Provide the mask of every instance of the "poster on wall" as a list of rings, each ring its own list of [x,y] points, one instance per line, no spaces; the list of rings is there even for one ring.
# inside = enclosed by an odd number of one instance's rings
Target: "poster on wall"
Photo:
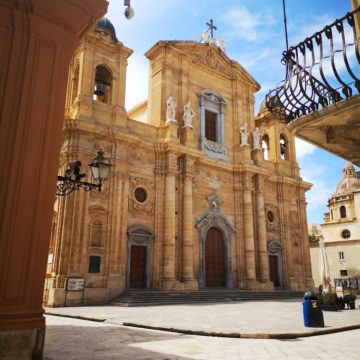
[[[84,278],[66,278],[65,285],[65,290],[70,291],[83,291],[84,289],[84,285],[85,283]]]

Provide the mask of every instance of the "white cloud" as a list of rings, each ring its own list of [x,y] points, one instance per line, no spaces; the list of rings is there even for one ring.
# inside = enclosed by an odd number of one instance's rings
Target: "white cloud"
[[[296,154],[298,159],[304,157],[304,156],[313,154],[316,150],[317,148],[313,145],[301,139],[297,138],[295,138]]]
[[[272,26],[275,22],[274,18],[268,13],[255,12],[251,12],[244,6],[238,6],[235,8],[231,8],[223,15],[222,20],[228,25],[229,29],[225,37],[232,37],[244,39],[248,41],[254,41],[261,37],[261,38],[266,37],[270,35],[268,31]]]
[[[333,190],[328,180],[328,167],[317,162],[308,161],[303,163],[301,169],[301,175],[304,180],[313,184],[313,187],[306,193],[308,221],[309,222],[321,223],[323,220],[323,216],[327,209],[327,202]]]

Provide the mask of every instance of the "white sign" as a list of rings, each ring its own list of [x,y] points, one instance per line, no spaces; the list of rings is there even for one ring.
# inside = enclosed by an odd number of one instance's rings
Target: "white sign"
[[[80,291],[84,290],[84,284],[85,286],[84,278],[67,278],[65,284],[66,284],[65,286],[66,290],[71,291]]]

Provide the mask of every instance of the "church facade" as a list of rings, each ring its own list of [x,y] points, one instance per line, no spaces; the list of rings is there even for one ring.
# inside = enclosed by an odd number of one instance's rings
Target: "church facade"
[[[318,236],[323,238],[328,260],[330,280],[330,285],[335,288],[342,287],[346,291],[351,290],[358,293],[360,285],[360,267],[359,263],[360,253],[360,225],[359,221],[360,217],[360,180],[359,175],[352,164],[347,162],[342,170],[343,177],[334,190],[328,201],[328,210],[324,215],[324,222],[317,227],[320,228]],[[313,276],[316,285],[323,283],[319,266],[319,257],[320,253],[319,244],[313,243],[310,248]]]
[[[133,52],[117,40],[114,27],[104,18],[93,31],[88,34],[74,55],[69,71],[63,141],[60,157],[59,174],[63,174],[69,162],[76,160],[88,165],[101,148],[112,163],[110,177],[100,192],[76,191],[69,196],[56,197],[44,299],[47,306],[57,306],[104,303],[129,289],[147,289],[183,291],[215,287],[261,290],[285,289],[300,290],[313,286],[307,233],[305,193],[311,185],[301,180],[296,160],[294,138],[283,123],[263,109],[254,117],[254,94],[261,87],[240,64],[230,59],[218,45],[191,41],[160,41],[145,54],[149,61],[149,86],[148,99],[127,112],[125,108],[125,88],[127,59]],[[73,279],[79,282],[76,289],[68,286]]]

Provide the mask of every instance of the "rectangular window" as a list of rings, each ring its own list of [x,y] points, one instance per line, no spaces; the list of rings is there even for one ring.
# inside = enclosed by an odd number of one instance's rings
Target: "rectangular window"
[[[338,253],[339,257],[339,260],[344,260],[344,252],[340,252]]]
[[[347,276],[348,274],[347,270],[340,270],[340,276]]]
[[[217,120],[217,114],[213,112],[206,110],[205,111],[205,135],[206,139],[211,141],[216,142],[217,140],[217,134],[216,130]]]
[[[89,273],[100,273],[100,256],[90,256],[89,259]]]

